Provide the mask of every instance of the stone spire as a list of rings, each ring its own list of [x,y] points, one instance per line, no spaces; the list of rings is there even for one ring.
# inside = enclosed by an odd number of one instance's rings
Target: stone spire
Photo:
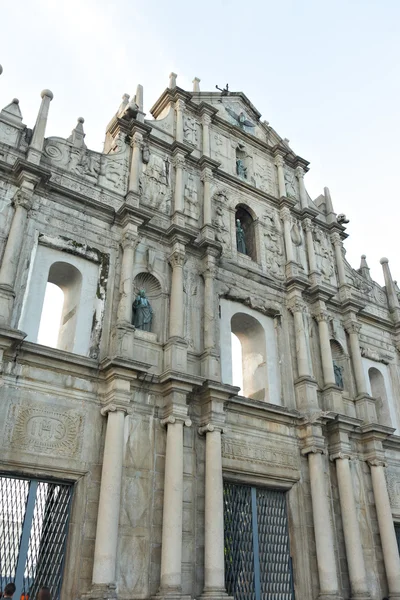
[[[11,103],[6,106],[1,110],[0,115],[0,120],[7,122],[13,125],[17,125],[18,126],[22,124],[22,115],[21,111],[19,107],[19,100],[16,98],[14,98]]]
[[[42,100],[34,128],[31,142],[28,151],[27,160],[32,163],[39,164],[43,147],[50,103],[53,98],[53,94],[50,90],[46,89],[41,92]]]
[[[176,83],[177,75],[176,73],[171,72],[169,76],[169,88],[172,89],[176,87]]]
[[[389,262],[387,258],[383,257],[380,261],[383,271],[387,296],[388,300],[389,309],[392,315],[393,320],[398,324],[400,321],[400,307],[395,285],[393,280],[391,274],[388,264]]]
[[[197,77],[196,76],[193,80],[193,92],[196,93],[200,93],[200,82],[201,80]]]
[[[326,218],[328,223],[332,223],[337,221],[335,212],[334,214],[333,206],[331,198],[330,191],[328,187],[324,187],[325,206],[326,208]]]
[[[85,135],[83,128],[84,119],[80,116],[77,121],[76,127],[72,130],[71,135],[66,140],[71,143],[74,147],[79,148],[86,148],[84,141]]]
[[[366,255],[362,255],[361,258],[360,268],[358,270],[361,275],[367,280],[371,280],[370,271],[366,261]]]
[[[143,87],[140,83],[139,85],[138,83],[135,98],[135,102],[138,108],[138,111],[137,120],[141,122],[144,122],[144,118],[145,114],[143,111]]]

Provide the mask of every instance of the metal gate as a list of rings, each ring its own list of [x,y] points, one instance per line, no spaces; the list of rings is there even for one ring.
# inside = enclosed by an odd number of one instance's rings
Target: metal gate
[[[22,598],[34,600],[40,587],[48,586],[51,590],[53,600],[58,600],[60,596],[63,566],[73,485],[68,484],[40,481],[36,479],[25,479],[0,475],[0,588],[3,589],[8,582],[14,582],[16,586],[15,600]]]
[[[289,544],[286,501],[286,493],[278,491],[224,482],[225,570],[225,581],[228,594],[234,596],[235,600],[294,600],[293,578]]]

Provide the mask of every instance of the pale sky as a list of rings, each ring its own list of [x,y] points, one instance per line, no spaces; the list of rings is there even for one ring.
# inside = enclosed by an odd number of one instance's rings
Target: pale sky
[[[399,35],[400,5],[399,0],[254,0],[250,2],[207,0],[197,3],[180,0],[144,2],[133,0],[21,0],[17,2],[1,0],[0,62],[5,70],[0,77],[0,105],[4,106],[14,97],[19,98],[25,123],[32,128],[39,107],[41,89],[50,88],[53,92],[47,135],[68,136],[80,116],[85,118],[86,143],[91,149],[101,150],[106,125],[118,107],[123,93],[134,94],[137,83],[143,84],[147,112],[167,85],[170,71],[178,72],[178,86],[191,90],[193,76],[201,78],[201,90],[213,90],[228,83],[231,91],[243,91],[281,136],[289,138],[292,149],[311,163],[306,185],[312,198],[318,197],[325,185],[330,188],[335,211],[349,216],[347,258],[358,269],[361,254],[365,252],[374,279],[383,282],[379,258],[388,256],[393,277],[400,280],[400,258],[397,246],[399,215],[399,193],[398,142],[400,137],[399,96],[400,39]]]

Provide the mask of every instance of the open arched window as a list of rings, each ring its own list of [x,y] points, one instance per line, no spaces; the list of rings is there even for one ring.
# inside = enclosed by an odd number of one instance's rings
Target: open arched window
[[[231,331],[240,341],[242,357],[243,395],[256,400],[266,400],[267,396],[266,391],[268,375],[267,373],[265,333],[261,324],[253,317],[244,313],[237,313],[231,317]],[[232,353],[232,358],[238,360]]]
[[[253,261],[257,260],[256,244],[255,239],[255,229],[254,220],[249,210],[245,206],[237,205],[235,212],[236,238],[237,246],[237,251],[250,257]]]
[[[38,338],[38,342],[47,344],[62,350],[72,352],[74,347],[77,319],[77,309],[80,303],[82,280],[82,276],[79,270],[71,264],[64,262],[55,262],[50,267],[40,322]]]
[[[392,425],[391,416],[384,378],[382,374],[378,369],[371,367],[368,372],[371,388],[371,392],[376,401],[376,411],[379,424],[391,427]]]

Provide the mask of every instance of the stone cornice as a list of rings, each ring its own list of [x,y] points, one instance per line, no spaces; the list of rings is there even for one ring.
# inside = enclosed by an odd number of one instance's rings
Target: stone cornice
[[[236,413],[244,415],[257,417],[272,422],[281,423],[294,426],[302,419],[302,415],[296,410],[273,404],[254,400],[240,396],[236,396],[228,400],[225,405],[226,412]]]

